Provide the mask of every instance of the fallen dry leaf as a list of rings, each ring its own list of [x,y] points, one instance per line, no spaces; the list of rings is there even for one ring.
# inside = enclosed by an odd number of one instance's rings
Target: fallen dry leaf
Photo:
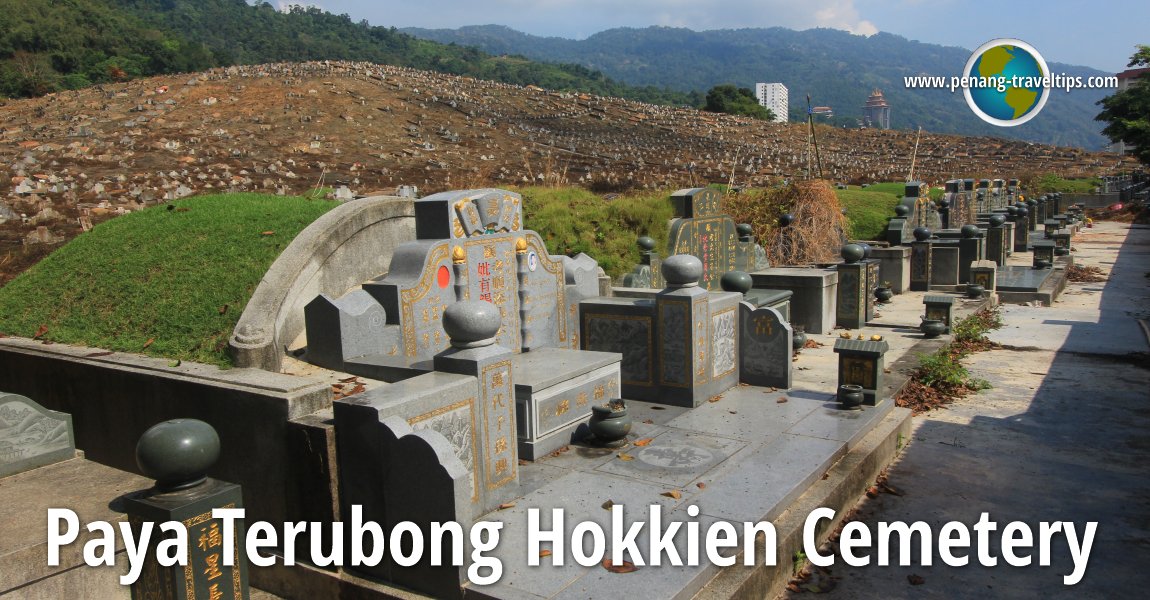
[[[266,236],[274,235],[275,233],[275,231],[269,230],[270,231],[265,231],[261,232],[261,235]]]
[[[153,338],[149,338],[144,344],[141,349],[145,349],[149,347],[154,343],[155,339]]]
[[[361,393],[367,388],[362,384],[357,384],[351,391],[346,393],[347,396],[353,395]]]
[[[778,399],[777,400],[776,402],[780,404],[785,403],[787,403],[789,399],[787,397],[783,396]]]
[[[879,493],[878,487],[872,486],[866,490],[866,496],[870,498],[876,498]]]
[[[641,421],[645,424],[654,424],[654,421],[650,419],[646,419],[643,421]]]
[[[38,339],[43,336],[48,332],[48,327],[45,325],[41,325],[37,330],[32,339],[34,340]]]
[[[629,573],[637,571],[639,568],[629,561],[625,561],[621,564],[616,565],[609,559],[605,559],[602,563],[603,568],[613,573]]]
[[[699,489],[705,489],[706,487],[706,483],[702,482],[697,482],[696,485]]]
[[[924,578],[915,574],[911,574],[907,576],[908,582],[912,585],[920,585],[926,582],[925,581]]]
[[[713,403],[717,402],[722,399],[720,395],[716,395],[709,398],[708,402]]]
[[[229,304],[223,304],[218,310],[218,311],[220,315],[224,315],[228,312],[229,308]]]
[[[669,497],[677,500],[682,498],[682,493],[676,490],[672,490],[661,493],[662,496]]]
[[[611,500],[607,500],[600,506],[605,510],[611,510],[615,503]]]
[[[347,377],[349,378],[340,379],[339,382],[342,383],[348,383],[353,382],[358,380],[358,376]]]
[[[540,551],[539,556],[541,557],[545,557],[553,555],[551,550],[544,549]]]
[[[634,460],[634,457],[626,453],[620,453],[616,456],[621,460],[626,461],[630,461]]]
[[[505,510],[511,508],[512,508],[517,505],[516,504],[515,502],[506,502],[508,503],[503,503],[498,506],[498,510]]]
[[[653,438],[645,438],[635,441],[633,444],[634,446],[641,447],[649,445],[653,440]]]

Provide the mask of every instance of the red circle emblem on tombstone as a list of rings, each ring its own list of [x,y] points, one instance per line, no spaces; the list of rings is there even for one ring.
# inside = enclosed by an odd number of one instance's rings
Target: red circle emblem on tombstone
[[[437,280],[439,288],[446,288],[450,284],[451,276],[450,272],[447,266],[441,265],[438,270],[437,275]]]

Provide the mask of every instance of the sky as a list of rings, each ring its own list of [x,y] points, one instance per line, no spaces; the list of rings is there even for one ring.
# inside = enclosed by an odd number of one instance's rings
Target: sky
[[[1040,2],[989,0],[497,0],[493,1],[455,0],[383,1],[375,0],[272,0],[276,4],[308,4],[373,24],[391,27],[455,28],[468,25],[499,24],[534,35],[582,39],[600,31],[617,27],[673,26],[699,30],[780,26],[799,30],[825,26],[867,36],[880,30],[923,42],[973,49],[994,38],[1018,38],[1034,46],[1047,61],[1087,66],[1114,72],[1124,70],[1138,43],[1149,44],[1150,2],[1103,0],[1048,0]]]

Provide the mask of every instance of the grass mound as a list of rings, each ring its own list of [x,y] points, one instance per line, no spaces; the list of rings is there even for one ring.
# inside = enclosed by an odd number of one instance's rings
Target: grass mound
[[[81,235],[0,288],[0,331],[12,335],[227,366],[226,342],[250,296],[273,261],[302,229],[338,203],[254,194],[223,194],[188,198],[110,220]]]
[[[668,234],[668,221],[674,216],[669,197],[672,191],[664,191],[604,197],[584,189],[572,187],[529,187],[515,190],[524,198],[524,218],[526,227],[539,233],[552,254],[574,255],[582,251],[595,259],[608,275],[614,278],[630,271],[639,260],[639,252],[636,242],[639,236],[649,236],[656,240],[658,253],[665,253]]]

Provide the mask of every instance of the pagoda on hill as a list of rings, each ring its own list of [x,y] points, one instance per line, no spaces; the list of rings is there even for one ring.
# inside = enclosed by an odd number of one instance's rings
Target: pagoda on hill
[[[863,124],[867,127],[876,127],[884,130],[890,128],[890,106],[885,99],[881,90],[876,88],[872,92],[863,108]]]

